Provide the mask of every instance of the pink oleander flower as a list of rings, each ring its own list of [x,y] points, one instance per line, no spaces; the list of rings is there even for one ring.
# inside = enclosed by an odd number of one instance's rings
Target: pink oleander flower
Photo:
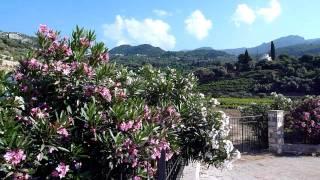
[[[128,121],[126,125],[127,125],[127,129],[131,129],[133,126],[134,122],[130,120],[131,121]]]
[[[160,150],[166,150],[170,149],[170,146],[168,142],[164,141],[160,141],[159,146]]]
[[[55,41],[57,37],[57,33],[50,29],[47,33],[47,35],[46,33],[47,38],[52,39],[50,40]]]
[[[84,63],[83,64],[83,69],[86,76],[91,77],[92,77],[94,73],[93,72],[92,66],[91,68],[88,64]]]
[[[17,165],[22,161],[26,159],[26,155],[25,155],[23,150],[19,149],[15,150],[13,150],[7,151],[5,155],[3,156],[7,163],[9,163],[13,165]]]
[[[63,62],[59,60],[59,61],[54,62],[53,65],[55,71],[61,72],[63,69]]]
[[[65,63],[61,61],[58,61],[54,63],[53,66],[55,71],[60,72],[65,75],[68,76],[72,71],[72,66],[71,66],[67,63]]]
[[[172,157],[174,154],[172,151],[170,151],[166,153],[165,157],[166,161],[169,161]]]
[[[30,177],[30,175],[26,173],[22,173],[18,172],[16,173],[14,173],[13,178],[13,180],[28,180]]]
[[[309,120],[310,116],[310,113],[308,112],[303,112],[303,119],[305,120]]]
[[[170,106],[167,108],[167,112],[168,112],[170,116],[176,112],[176,108],[175,110],[174,106]]]
[[[45,108],[42,110],[38,107],[34,108],[32,108],[30,113],[31,115],[31,116],[41,119],[48,117],[49,117],[49,115],[46,111],[46,108]]]
[[[41,63],[37,60],[33,58],[29,61],[28,62],[28,68],[33,70],[38,69],[42,66],[42,63]]]
[[[71,56],[73,53],[72,54],[72,50],[67,44],[63,44],[61,48],[62,48],[63,53],[67,56]]]
[[[139,176],[135,176],[134,175],[133,180],[141,180],[143,179]]]
[[[315,125],[315,121],[311,120],[310,123],[310,124],[313,128]]]
[[[69,47],[64,51],[66,56],[71,56],[73,53],[71,48]]]
[[[80,44],[85,47],[89,47],[90,46],[90,42],[89,39],[85,38],[80,38]]]
[[[121,124],[120,122],[119,128],[120,130],[125,132],[128,131],[127,126],[128,125],[124,122],[122,122]]]
[[[102,62],[107,63],[109,62],[109,53],[107,52],[100,54],[99,58]]]
[[[156,147],[155,146],[152,150],[151,158],[154,159],[160,158],[161,156],[161,151]]]
[[[58,127],[57,133],[61,135],[66,138],[70,135],[69,134],[66,128],[60,127],[59,129]]]
[[[108,88],[101,86],[99,87],[97,87],[96,92],[100,94],[103,98],[109,102],[111,102],[112,97],[110,92]]]
[[[148,106],[146,104],[144,107],[144,118],[149,119],[150,119],[151,113],[151,112]]]
[[[153,145],[158,145],[159,143],[159,139],[151,138],[149,141],[150,144]]]
[[[140,120],[136,122],[135,122],[133,126],[133,130],[136,131],[140,129],[141,129],[142,125],[142,121]]]
[[[61,162],[56,168],[55,171],[52,172],[52,176],[57,177],[61,178],[60,179],[65,177],[67,173],[70,169],[69,170],[69,165],[65,165],[65,164]]]
[[[138,164],[138,159],[137,158],[133,158],[131,163],[131,167],[133,167],[133,168],[137,166]]]
[[[132,144],[133,143],[132,140],[128,138],[129,139],[127,139],[124,141],[122,147],[123,145],[123,147],[128,149]]]
[[[75,71],[78,67],[78,62],[75,61],[70,64],[72,70]]]
[[[46,64],[45,63],[42,67],[42,72],[47,73],[49,69],[49,66]]]
[[[48,32],[48,28],[47,25],[41,24],[40,25],[38,31],[43,34],[46,34]]]
[[[14,75],[14,79],[17,81],[24,79],[23,78],[23,74],[19,72],[16,72]]]

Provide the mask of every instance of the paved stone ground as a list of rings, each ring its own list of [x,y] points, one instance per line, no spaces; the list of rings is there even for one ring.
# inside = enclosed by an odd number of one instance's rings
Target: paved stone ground
[[[229,171],[227,170],[218,170],[213,167],[207,168],[201,165],[200,172],[200,180],[264,180],[320,180],[320,157],[302,156],[275,156],[268,154],[263,154],[261,155],[243,155],[241,159],[234,163],[233,169]],[[196,170],[196,166],[194,163],[184,168],[182,180],[196,180],[195,174]]]

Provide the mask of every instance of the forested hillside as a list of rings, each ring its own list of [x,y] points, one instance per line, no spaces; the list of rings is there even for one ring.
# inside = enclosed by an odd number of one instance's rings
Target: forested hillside
[[[278,47],[279,40],[275,42],[275,57],[273,60],[269,59],[261,59],[261,56],[252,55],[249,49],[246,54],[240,54],[239,56],[231,55],[223,51],[215,50],[209,47],[205,47],[187,51],[165,51],[158,47],[154,47],[147,44],[136,46],[124,45],[116,47],[110,50],[110,60],[120,65],[127,65],[130,69],[134,70],[145,64],[150,64],[156,67],[164,68],[169,67],[175,68],[186,73],[193,72],[199,78],[200,88],[202,92],[218,96],[264,96],[274,91],[289,95],[316,94],[320,94],[320,55],[320,41],[317,39],[307,41],[302,38],[294,36],[280,39],[282,43],[290,44],[293,46]],[[14,61],[22,59],[25,54],[36,47],[36,43],[35,38],[18,33],[12,33],[0,32],[0,60],[10,60]],[[270,53],[270,44],[265,44],[264,48],[268,47]],[[302,40],[303,44],[299,44]]]

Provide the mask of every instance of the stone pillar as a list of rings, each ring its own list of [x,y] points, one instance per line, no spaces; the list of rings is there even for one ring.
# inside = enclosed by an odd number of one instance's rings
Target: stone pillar
[[[280,154],[282,153],[282,147],[284,143],[284,126],[283,128],[284,122],[284,111],[280,110],[272,110],[268,112],[268,133],[269,149],[270,151],[275,153]]]

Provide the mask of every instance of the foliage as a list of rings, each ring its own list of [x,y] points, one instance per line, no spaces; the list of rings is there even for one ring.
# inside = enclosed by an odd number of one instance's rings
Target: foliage
[[[285,118],[285,128],[290,131],[293,131],[294,133],[298,133],[302,136],[299,137],[306,138],[306,143],[320,144],[320,140],[319,142],[320,136],[320,100],[319,98],[316,98],[312,99],[308,99],[304,101],[290,112]]]
[[[156,172],[158,159],[163,151],[167,160],[179,153],[184,159],[198,160],[210,165],[223,166],[229,166],[231,162],[240,155],[227,138],[229,130],[228,117],[222,112],[216,112],[214,108],[217,102],[206,100],[203,94],[198,93],[196,78],[191,74],[182,74],[172,69],[159,70],[147,65],[134,72],[124,67],[109,63],[109,54],[103,43],[95,42],[95,33],[77,27],[70,39],[59,37],[59,33],[41,24],[37,34],[40,48],[29,54],[28,58],[22,61],[13,74],[1,74],[0,88],[1,92],[0,101],[0,178],[25,179],[31,178],[45,179],[49,178],[86,179],[118,179],[121,174],[126,178],[140,179],[149,177],[153,178]]]

